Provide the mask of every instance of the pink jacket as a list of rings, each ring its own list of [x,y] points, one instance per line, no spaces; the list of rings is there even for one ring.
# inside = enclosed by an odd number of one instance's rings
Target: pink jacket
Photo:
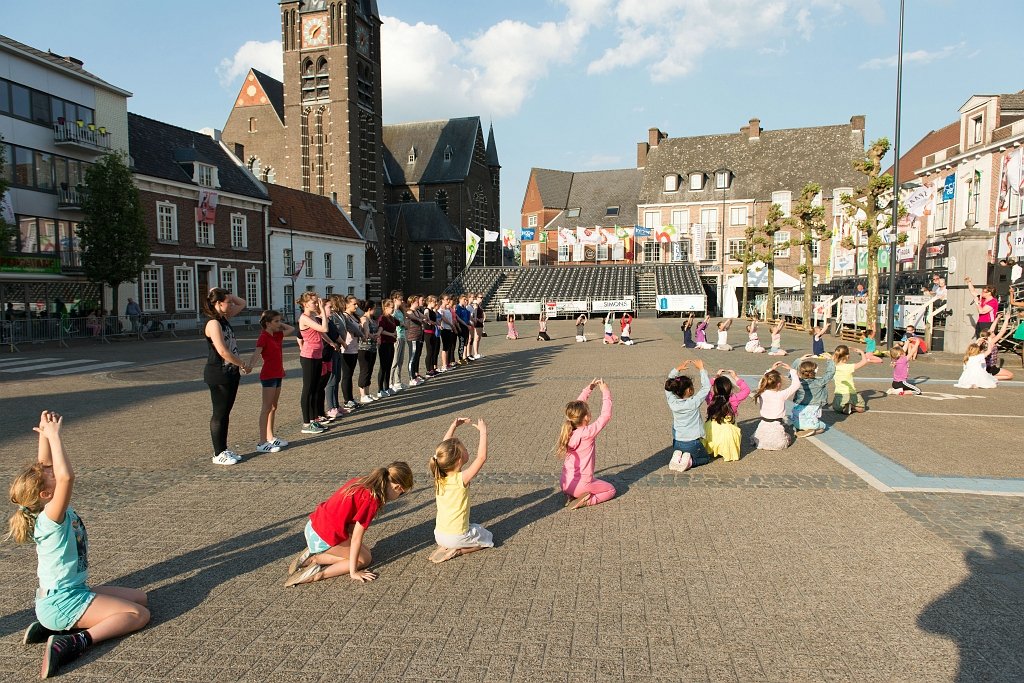
[[[603,398],[601,412],[598,418],[587,425],[574,430],[570,437],[563,463],[563,469],[561,477],[561,487],[563,491],[571,491],[581,484],[589,484],[594,480],[595,458],[596,449],[595,442],[597,436],[610,420],[612,413],[612,399],[608,386],[602,386]],[[579,395],[578,400],[586,402],[591,394],[591,390],[588,384]]]
[[[741,402],[747,398],[751,392],[749,385],[740,377],[734,385],[732,393],[730,395],[729,402],[734,414],[738,414],[738,408]],[[710,405],[715,397],[713,387],[706,399],[707,404]]]

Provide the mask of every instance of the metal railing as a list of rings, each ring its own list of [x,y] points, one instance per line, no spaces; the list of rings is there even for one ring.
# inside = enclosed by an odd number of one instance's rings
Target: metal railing
[[[105,152],[111,149],[110,134],[102,127],[98,127],[93,124],[88,124],[69,121],[63,122],[58,121],[53,124],[54,144],[72,144]]]

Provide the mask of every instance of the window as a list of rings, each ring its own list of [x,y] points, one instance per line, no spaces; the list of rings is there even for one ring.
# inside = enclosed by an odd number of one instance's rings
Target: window
[[[411,147],[409,152],[407,160],[409,164],[414,164],[416,160],[417,156],[415,147]]]
[[[607,206],[606,209],[606,217],[614,217],[619,215],[619,206]]]
[[[432,249],[428,246],[424,246],[421,251],[421,261],[420,265],[421,269],[421,278],[425,280],[432,280],[434,277],[434,257]]]
[[[261,295],[260,278],[260,270],[248,270],[245,275],[246,279],[246,297],[247,307],[259,310],[263,308]]]
[[[972,144],[980,144],[983,140],[983,115],[979,115],[971,119]]]
[[[247,220],[245,215],[241,214],[231,214],[231,237],[232,247],[238,249],[247,249]]]
[[[311,251],[305,251],[305,277],[314,277],[313,252]]]
[[[448,194],[446,190],[442,189],[436,192],[434,196],[434,201],[444,214],[447,215],[448,207]]]
[[[15,116],[26,119],[31,119],[31,101],[30,90],[23,86],[17,84],[11,83],[11,113]]]
[[[293,284],[286,284],[284,287],[284,306],[281,308],[290,309],[294,309],[292,308],[298,304],[295,304],[296,297],[295,296]]]
[[[823,203],[823,196],[821,190],[812,197],[811,203],[812,207],[821,207]]]
[[[675,228],[682,233],[689,229],[689,209],[674,209],[671,213],[671,223]]]
[[[176,209],[176,205],[168,202],[158,202],[156,206],[157,210],[157,238],[158,242],[178,242],[178,231]]]
[[[735,226],[746,226],[748,222],[748,207],[744,206],[737,207],[730,207],[730,225]]]
[[[223,268],[220,271],[220,283],[221,288],[226,290],[233,294],[237,294],[237,273],[235,269]]]
[[[528,216],[528,227],[537,227],[538,223],[538,219],[537,215],[533,214],[533,215]]]
[[[790,233],[787,231],[779,231],[774,234],[773,238],[775,246],[774,256],[777,258],[788,258],[790,255],[789,240],[790,242]]]
[[[644,214],[644,226],[652,230],[660,230],[661,226],[661,211],[646,211]]]
[[[205,164],[197,163],[196,166],[196,173],[195,182],[204,187],[214,187],[214,167]]]
[[[355,287],[351,286],[347,288],[347,295],[355,295]]]
[[[570,244],[558,244],[558,254],[557,258],[559,262],[568,262],[570,259]]]
[[[196,241],[198,245],[209,246],[214,246],[214,228],[213,224],[205,222],[197,222],[196,227]]]
[[[192,269],[187,267],[175,267],[174,271],[175,293],[175,307],[177,311],[188,311],[195,310],[193,291],[193,286]]]
[[[842,203],[841,198],[846,195],[853,195],[853,188],[844,187],[842,188],[835,188],[833,191],[833,209],[832,213],[834,217],[840,217],[845,215],[845,205]]]
[[[249,116],[249,133],[256,133],[256,116]]]
[[[645,262],[659,262],[661,254],[660,247],[661,247],[660,243],[655,240],[648,240],[644,242],[643,253]]]
[[[450,146],[446,146],[443,154],[443,158],[444,162],[451,162],[453,155],[453,151]]]
[[[290,276],[295,272],[292,250],[287,248],[283,250],[283,264],[285,271],[288,276]]]
[[[598,244],[597,249],[596,260],[601,261],[609,260],[609,249],[607,244]]]
[[[715,233],[719,227],[718,218],[718,212],[717,208],[705,209],[701,209],[701,224],[704,225],[708,233]]]
[[[949,201],[937,203],[935,212],[932,221],[932,231],[936,233],[943,233],[947,231],[952,223],[952,202]],[[1011,199],[1014,197],[1014,193],[1010,191]],[[1020,200],[1018,197],[1017,201],[1019,205]]]
[[[698,172],[689,174],[689,189],[692,191],[698,191],[703,189],[705,178],[703,173]]]
[[[581,210],[578,206],[573,208],[569,208],[567,212],[567,218],[576,218],[580,216]]]
[[[328,252],[324,254],[324,277],[328,279],[333,278],[333,258],[332,254]]]
[[[36,184],[37,188],[43,190],[54,190],[54,178],[53,155],[47,153],[36,151],[35,156]]]
[[[31,90],[31,97],[32,120],[36,123],[47,126],[52,125],[53,119],[51,118],[50,105],[50,99],[48,95],[39,91]]]
[[[31,150],[21,147],[16,147],[14,157],[15,184],[30,187],[34,186],[35,182],[35,177],[33,155]]]
[[[816,265],[820,263],[820,249],[821,241],[817,240],[814,240],[811,242],[812,262]]]
[[[778,191],[771,194],[771,202],[774,204],[778,204],[782,210],[784,217],[791,217],[791,207],[792,193],[789,191]]]
[[[346,266],[347,278],[352,280],[355,276],[354,261],[354,255],[348,254],[346,257]]]
[[[710,261],[718,261],[718,256],[717,252],[718,248],[718,241],[708,239],[705,244],[705,260]]]
[[[147,312],[163,310],[162,291],[162,268],[157,266],[143,268],[141,280],[141,291],[142,289],[141,301],[142,309]]]
[[[664,192],[674,192],[678,191],[679,187],[679,176],[676,174],[669,174],[664,177]]]
[[[732,175],[730,171],[725,170],[721,171],[717,171],[715,175],[715,185],[716,189],[727,189],[730,185],[731,177]]]
[[[732,261],[743,261],[746,250],[746,239],[732,239],[728,240],[728,258]]]
[[[251,173],[258,178],[262,175],[262,165],[260,160],[257,156],[252,156],[249,160],[247,165]]]
[[[334,286],[326,286],[325,288],[325,292],[326,298],[330,298],[334,293]]]

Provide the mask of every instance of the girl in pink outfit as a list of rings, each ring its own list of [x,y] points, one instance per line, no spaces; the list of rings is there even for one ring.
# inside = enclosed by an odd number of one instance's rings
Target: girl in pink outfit
[[[763,375],[753,399],[759,404],[761,419],[751,440],[753,447],[762,450],[783,450],[791,445],[795,437],[789,424],[785,418],[785,409],[786,401],[792,398],[801,385],[798,371],[779,360]],[[790,385],[783,389],[779,368],[789,370]]]
[[[751,393],[749,385],[733,370],[719,369],[712,384],[712,389],[706,399],[708,406],[712,404],[716,395],[722,395],[727,396],[734,415],[738,414],[739,406]]]
[[[587,505],[594,505],[612,499],[616,491],[610,483],[594,478],[596,445],[595,441],[597,436],[610,420],[612,411],[612,401],[609,387],[602,379],[595,379],[583,389],[577,400],[567,404],[565,411],[566,418],[563,424],[556,448],[556,453],[564,458],[560,487],[567,497],[566,507],[574,509]],[[596,421],[591,422],[591,411],[587,402],[591,393],[596,387],[601,389],[603,399],[601,412]]]

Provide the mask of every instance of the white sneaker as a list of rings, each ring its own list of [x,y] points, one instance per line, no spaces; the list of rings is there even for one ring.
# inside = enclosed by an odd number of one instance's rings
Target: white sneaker
[[[886,390],[886,394],[889,395],[898,395],[902,393],[900,390],[894,388],[890,388]]]
[[[442,366],[438,368],[438,372],[441,373],[443,373],[447,371],[447,367],[443,366]]]
[[[373,401],[368,395],[362,397],[359,402],[362,404],[369,404],[373,402]]]
[[[674,450],[669,465],[669,469],[673,471],[686,471],[690,468],[692,461],[690,453],[684,453],[679,450]]]
[[[478,360],[482,358],[482,355],[478,354],[475,355],[471,357],[475,360]]]
[[[406,386],[401,383],[392,386],[391,389],[396,392],[400,391],[406,388]]]
[[[256,448],[257,452],[266,453],[275,453],[280,451],[282,448],[271,441],[258,444]]]
[[[377,393],[376,398],[378,399],[382,399],[386,397],[388,395],[383,391],[385,390],[382,390]]]
[[[283,448],[289,445],[289,441],[279,438],[274,438],[273,444],[281,448]]]
[[[212,458],[212,463],[220,465],[235,465],[240,460],[233,457],[235,454],[231,451],[226,450]]]

